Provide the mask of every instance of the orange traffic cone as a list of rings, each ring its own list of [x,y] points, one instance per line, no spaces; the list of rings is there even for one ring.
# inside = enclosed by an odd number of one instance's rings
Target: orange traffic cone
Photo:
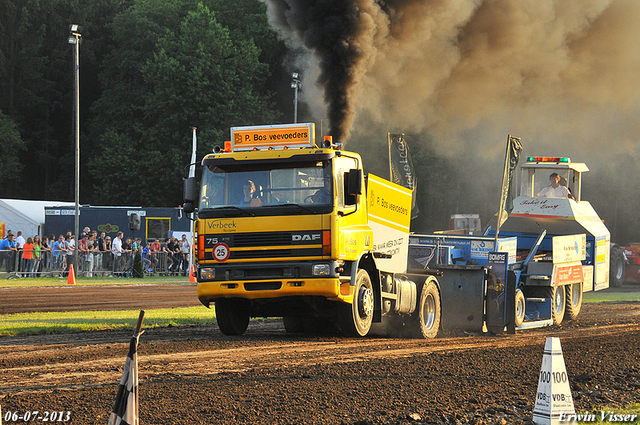
[[[196,277],[196,275],[193,264],[192,264],[190,268],[190,273],[189,282],[191,283],[195,283],[197,282]]]
[[[75,274],[73,266],[73,264],[70,264],[68,278],[68,282],[66,282],[70,285],[75,285],[76,283]]]

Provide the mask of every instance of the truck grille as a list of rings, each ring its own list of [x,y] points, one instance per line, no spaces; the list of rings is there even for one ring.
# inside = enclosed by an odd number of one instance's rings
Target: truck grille
[[[234,247],[259,247],[281,245],[290,245],[292,240],[292,232],[271,232],[269,233],[261,233],[239,234],[233,235],[233,243]]]
[[[266,250],[244,251],[232,251],[231,254],[230,259],[247,259],[270,258],[304,257],[307,256],[322,256],[322,247],[318,248],[294,249],[276,249]]]
[[[225,243],[230,249],[230,254],[226,261],[264,259],[279,259],[313,257],[323,257],[322,236],[322,230],[315,231],[293,232],[275,232],[245,233],[218,235],[208,235],[205,239],[204,260],[214,260],[213,251],[214,246],[219,242]]]

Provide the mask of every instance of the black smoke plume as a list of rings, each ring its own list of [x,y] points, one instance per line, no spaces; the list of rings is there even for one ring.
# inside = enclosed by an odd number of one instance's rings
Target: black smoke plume
[[[355,113],[353,98],[358,75],[357,69],[362,66],[363,59],[362,40],[366,26],[362,16],[363,12],[355,0],[268,0],[272,23],[294,38],[314,54],[319,63],[320,71],[317,83],[323,90],[324,99],[327,105],[330,130],[330,134],[337,140],[346,139]]]

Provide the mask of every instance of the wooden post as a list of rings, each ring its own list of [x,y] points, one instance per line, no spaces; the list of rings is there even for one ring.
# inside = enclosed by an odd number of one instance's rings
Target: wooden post
[[[140,310],[139,316],[136,327],[134,335],[139,335],[141,331],[142,324],[144,319],[145,312],[144,310]]]

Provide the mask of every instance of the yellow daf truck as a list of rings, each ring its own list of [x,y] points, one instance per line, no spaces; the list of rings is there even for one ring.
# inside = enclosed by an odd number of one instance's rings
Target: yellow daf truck
[[[332,328],[352,337],[368,335],[373,322],[382,322],[382,315],[395,315],[401,327],[423,337],[434,337],[439,330],[441,300],[435,271],[407,275],[408,238],[411,214],[411,191],[374,175],[364,176],[362,158],[356,153],[345,151],[328,137],[320,144],[316,143],[314,123],[232,128],[230,140],[202,160],[202,177],[199,191],[194,177],[186,178],[184,212],[197,211],[196,229],[194,241],[198,298],[207,308],[214,305],[219,328],[226,335],[244,334],[251,317],[283,317],[286,331],[312,331]]]

